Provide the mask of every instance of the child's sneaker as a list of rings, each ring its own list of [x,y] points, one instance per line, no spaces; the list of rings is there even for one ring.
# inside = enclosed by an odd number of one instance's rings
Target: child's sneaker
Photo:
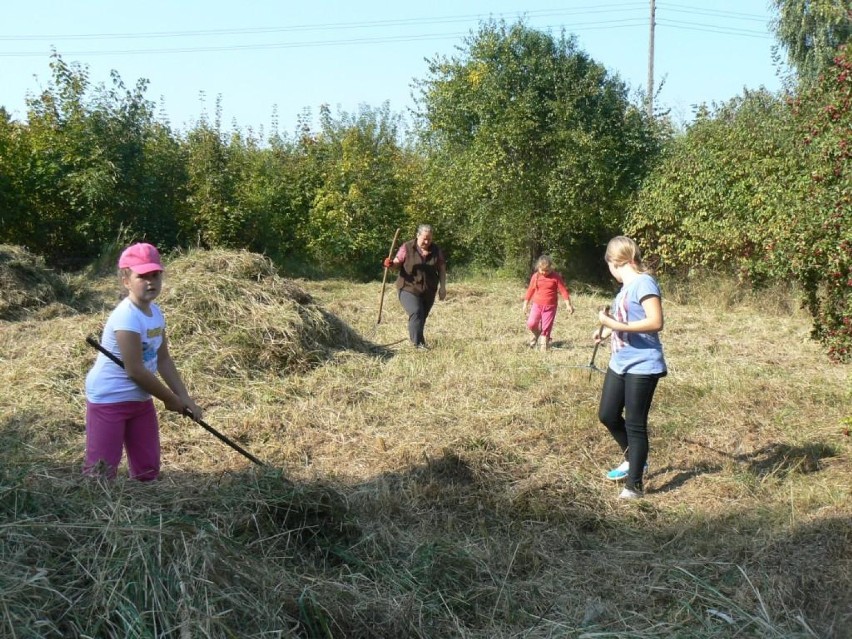
[[[617,467],[607,472],[606,478],[612,481],[620,481],[626,479],[629,473],[629,462],[625,460]],[[648,465],[646,462],[644,469],[644,473],[647,473],[648,469]]]
[[[619,481],[624,479],[628,476],[629,468],[629,462],[625,460],[617,467],[612,469],[606,474],[606,478],[613,481]]]
[[[644,497],[644,493],[641,489],[629,488],[625,487],[619,495],[619,499],[630,500],[640,499]]]
[[[533,349],[537,346],[538,341],[538,337],[534,337],[528,342],[528,346]]]
[[[543,352],[547,352],[550,348],[550,344],[551,340],[549,337],[546,337],[542,339],[541,346],[541,351]]]

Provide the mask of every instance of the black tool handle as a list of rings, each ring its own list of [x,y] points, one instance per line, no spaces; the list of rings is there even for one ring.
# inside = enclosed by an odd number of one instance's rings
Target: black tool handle
[[[221,433],[202,420],[195,417],[188,408],[182,414],[190,418],[221,441],[241,454],[256,464],[262,466],[266,466],[266,464]],[[103,354],[120,367],[124,368],[123,361],[107,350],[92,336],[87,336],[85,341]]]

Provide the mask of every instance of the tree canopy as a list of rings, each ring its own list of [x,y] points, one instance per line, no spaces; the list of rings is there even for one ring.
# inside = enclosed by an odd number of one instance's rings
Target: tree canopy
[[[786,53],[788,62],[796,71],[798,78],[806,84],[814,82],[832,63],[838,47],[849,42],[852,37],[852,10],[849,0],[772,0],[778,14],[772,23],[777,40]]]
[[[600,241],[606,234],[619,227],[626,204],[649,169],[657,150],[656,137],[641,108],[630,103],[627,85],[577,48],[574,38],[552,36],[523,25],[488,22],[468,38],[458,56],[430,59],[428,77],[419,84],[420,139],[428,164],[426,176],[436,208],[456,233],[465,251],[482,264],[497,265],[508,263],[525,269],[541,252],[564,253],[575,247]]]

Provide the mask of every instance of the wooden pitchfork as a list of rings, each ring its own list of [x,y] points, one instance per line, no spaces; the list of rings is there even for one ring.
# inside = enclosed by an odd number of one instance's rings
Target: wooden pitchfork
[[[378,312],[377,325],[381,323],[383,305],[383,301],[385,293],[386,283],[389,268],[385,266],[384,272]],[[397,228],[393,238],[388,256],[388,259],[392,259],[397,239],[401,229]]]

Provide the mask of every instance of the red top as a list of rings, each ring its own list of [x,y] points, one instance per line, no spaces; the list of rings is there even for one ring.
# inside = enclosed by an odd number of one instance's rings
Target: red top
[[[532,301],[540,306],[553,306],[558,304],[557,293],[561,294],[563,298],[567,301],[570,296],[569,292],[560,274],[552,270],[549,274],[545,275],[537,272],[532,275],[525,297],[526,302]]]

